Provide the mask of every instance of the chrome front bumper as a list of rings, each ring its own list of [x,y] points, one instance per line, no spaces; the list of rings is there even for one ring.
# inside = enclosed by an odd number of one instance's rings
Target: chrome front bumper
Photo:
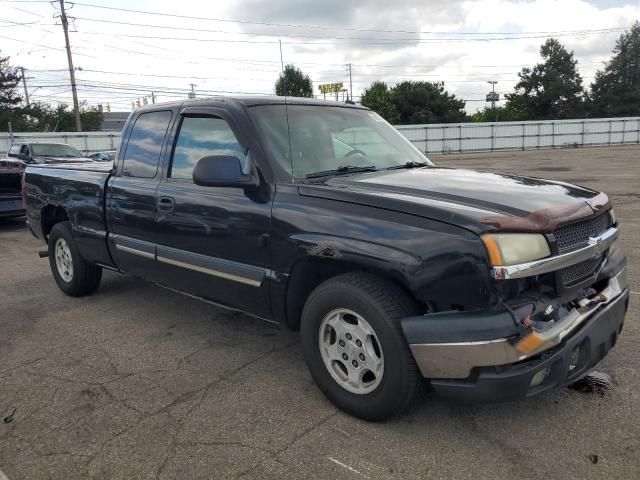
[[[591,237],[587,246],[574,251],[521,264],[506,266],[495,266],[492,270],[492,276],[496,279],[502,280],[529,277],[559,270],[566,267],[594,258],[601,256],[615,241],[618,237],[619,231],[618,227],[611,227],[597,237]]]
[[[422,374],[425,378],[442,379],[463,379],[469,377],[473,368],[506,365],[525,360],[560,344],[598,311],[619,299],[628,288],[625,267],[609,280],[608,284],[594,298],[598,300],[583,300],[580,306],[571,310],[550,328],[538,333],[540,343],[538,347],[523,354],[512,338],[499,338],[480,341],[410,344],[410,348]]]

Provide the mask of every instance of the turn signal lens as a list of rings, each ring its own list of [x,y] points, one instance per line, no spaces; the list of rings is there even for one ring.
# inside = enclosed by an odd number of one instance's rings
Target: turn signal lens
[[[490,263],[492,265],[503,265],[503,261],[500,249],[493,235],[486,235],[482,237],[482,238],[489,257]]]
[[[517,343],[515,344],[515,348],[522,354],[527,354],[536,350],[544,344],[544,340],[542,336],[535,332],[533,332],[523,338]]]
[[[551,252],[545,237],[541,234],[498,233],[486,234],[481,237],[487,251],[491,266],[505,266],[518,264],[540,259],[549,256]]]

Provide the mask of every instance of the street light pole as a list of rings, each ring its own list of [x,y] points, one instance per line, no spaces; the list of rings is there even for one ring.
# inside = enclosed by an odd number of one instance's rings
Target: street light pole
[[[74,112],[76,128],[76,131],[81,132],[82,130],[80,113],[77,92],[75,76],[68,32],[68,22],[65,10],[64,0],[60,0],[61,16],[61,21],[64,32],[68,65],[70,76],[74,108]]]
[[[349,76],[350,92],[350,100],[354,102],[353,98],[352,79],[352,64],[350,63],[348,63]]]

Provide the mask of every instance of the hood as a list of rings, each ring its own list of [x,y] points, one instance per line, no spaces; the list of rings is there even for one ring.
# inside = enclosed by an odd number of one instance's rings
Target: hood
[[[34,156],[31,164],[41,164],[62,163],[91,162],[95,161],[93,159],[85,157],[64,157],[42,156]]]
[[[40,169],[57,169],[94,172],[109,173],[113,170],[114,166],[113,162],[79,161],[80,162],[67,161],[65,162],[52,162],[37,164],[31,164],[27,165],[27,173]]]
[[[601,202],[603,195],[593,190],[565,183],[529,177],[479,172],[470,170],[434,167],[388,170],[354,175],[333,177],[320,187],[309,186],[316,196],[325,188],[325,196],[332,198],[344,197],[344,199],[402,211],[458,225],[477,232],[482,232],[494,228],[485,220],[489,217],[528,217],[531,213],[573,206],[578,208],[587,207],[597,196]]]

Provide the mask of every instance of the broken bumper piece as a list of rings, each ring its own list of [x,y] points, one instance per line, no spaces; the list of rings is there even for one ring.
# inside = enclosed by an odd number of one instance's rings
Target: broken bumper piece
[[[436,314],[403,319],[402,326],[414,357],[423,376],[430,379],[432,387],[441,394],[462,399],[480,401],[506,401],[530,396],[553,387],[574,382],[597,364],[615,344],[623,324],[629,300],[629,291],[624,268],[606,282],[594,298],[568,311],[550,327],[536,334],[538,338],[527,348],[522,347],[523,337],[514,336],[514,322],[510,313],[505,311],[459,312]],[[514,312],[517,317],[526,316],[527,307],[521,307]]]

